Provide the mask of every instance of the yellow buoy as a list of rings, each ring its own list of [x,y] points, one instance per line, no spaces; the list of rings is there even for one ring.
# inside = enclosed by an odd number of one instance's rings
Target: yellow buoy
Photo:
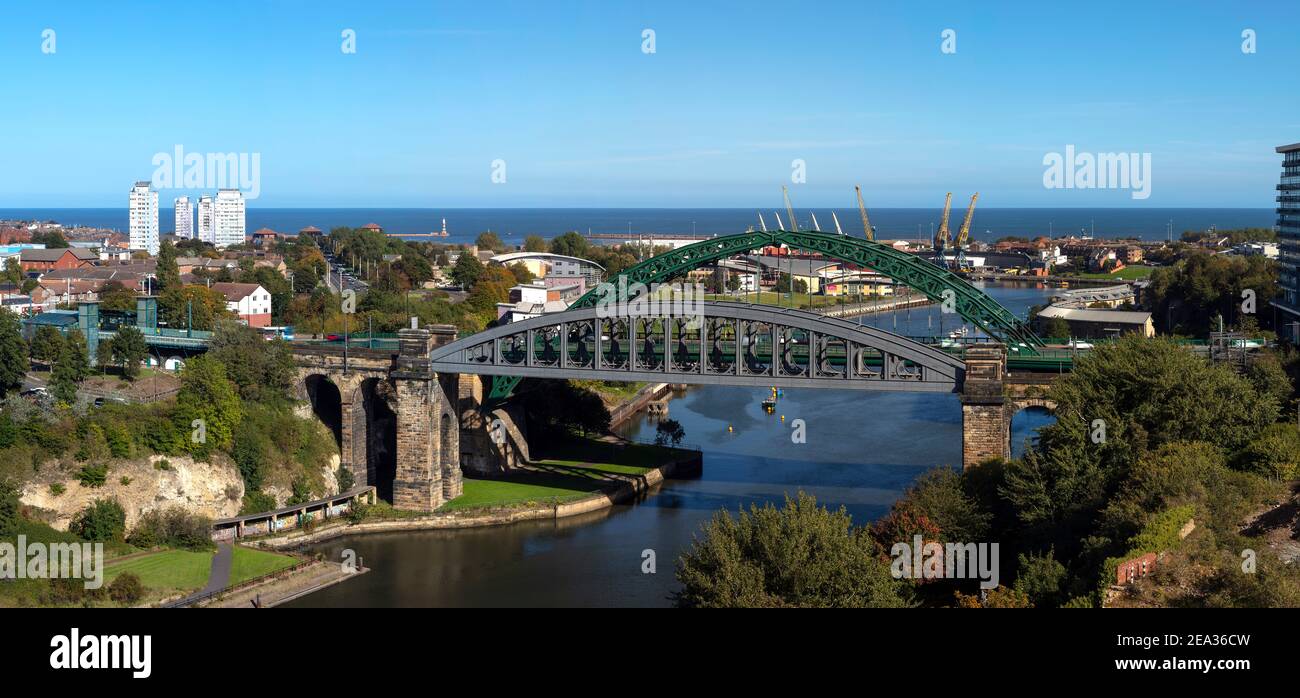
[[[733,426],[729,424],[728,427],[728,432],[730,433],[734,431]]]

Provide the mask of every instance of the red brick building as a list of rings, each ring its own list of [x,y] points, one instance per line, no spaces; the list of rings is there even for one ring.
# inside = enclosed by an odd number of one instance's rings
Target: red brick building
[[[22,249],[20,256],[20,263],[24,272],[37,272],[42,273],[57,269],[74,269],[92,266],[98,261],[98,254],[85,248],[67,248],[37,249]]]

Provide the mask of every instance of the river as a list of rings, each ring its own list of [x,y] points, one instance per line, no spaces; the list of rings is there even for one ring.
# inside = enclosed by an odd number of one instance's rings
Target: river
[[[785,495],[805,490],[830,507],[845,507],[858,525],[877,519],[919,474],[935,466],[961,467],[961,413],[957,397],[951,394],[879,393],[830,390],[786,390],[772,416],[759,407],[768,390],[720,386],[695,387],[670,405],[670,416],[684,425],[686,441],[704,450],[704,472],[698,479],[669,481],[645,500],[578,518],[477,529],[365,535],[343,538],[315,547],[334,560],[346,549],[352,549],[373,572],[287,604],[293,607],[411,607],[516,606],[596,607],[670,605],[675,559],[716,511],[770,502],[781,503]],[[939,313],[934,306],[865,317],[862,322],[903,334],[934,334],[939,328]],[[987,284],[985,290],[1022,318],[1029,305],[1045,302],[1051,290],[1032,286]],[[1030,410],[1019,413],[1013,423],[1012,446],[1018,454],[1035,429],[1052,421],[1045,412]],[[632,438],[653,439],[655,423],[643,417],[625,423],[619,431]],[[791,437],[794,420],[804,419],[807,443],[794,443]],[[653,556],[655,573],[643,572],[648,554]]]

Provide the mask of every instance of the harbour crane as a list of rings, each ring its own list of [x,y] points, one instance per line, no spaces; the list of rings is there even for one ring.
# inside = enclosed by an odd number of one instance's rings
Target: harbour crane
[[[782,189],[784,201],[791,227],[792,232],[798,232],[798,227],[797,222],[788,193],[787,187],[783,185]]]
[[[949,218],[952,195],[950,191],[946,196],[945,204],[939,228],[935,235],[933,243],[934,251],[934,259],[935,263],[941,266],[945,266],[944,255],[944,250],[951,240],[949,228]]]
[[[760,225],[762,232],[767,232],[767,228],[764,220],[761,213],[762,212],[758,212],[758,217]]]
[[[965,250],[967,246],[973,213],[979,196],[977,191],[971,198],[969,206],[962,224],[957,235],[954,245],[956,248],[956,268],[961,271],[966,271],[969,267],[965,254]]]
[[[820,232],[820,226],[815,216],[815,212],[810,212],[810,214],[813,226],[813,229]]]
[[[874,231],[870,224],[861,193],[860,186],[855,185],[855,189],[857,196],[857,202],[863,224],[865,236],[867,240],[874,240]]]
[[[837,217],[836,213],[832,210],[832,216],[836,231],[840,235],[844,235],[844,232]]]

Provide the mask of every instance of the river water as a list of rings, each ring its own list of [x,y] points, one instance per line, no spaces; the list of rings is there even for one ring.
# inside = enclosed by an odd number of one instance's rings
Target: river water
[[[829,390],[786,390],[772,416],[759,406],[769,390],[720,386],[696,387],[670,404],[670,416],[683,424],[688,442],[704,450],[703,475],[697,479],[671,480],[642,501],[577,518],[478,529],[365,535],[343,538],[317,547],[331,559],[338,559],[344,549],[352,549],[373,572],[290,603],[294,607],[557,606],[565,607],[668,606],[675,584],[674,561],[714,512],[768,502],[781,503],[785,495],[805,490],[830,507],[844,506],[858,525],[877,519],[919,474],[935,466],[961,467],[961,411],[955,394],[881,393]],[[941,316],[933,306],[864,317],[862,322],[907,335],[937,334]],[[1045,287],[986,285],[986,291],[1018,316],[1051,294]],[[1013,448],[1018,454],[1035,429],[1051,421],[1047,413],[1031,410],[1019,413],[1012,425]],[[643,417],[622,425],[622,434],[639,439],[653,439],[655,422]],[[794,419],[804,419],[806,443],[794,443],[791,437]],[[651,555],[656,570],[645,572]],[[955,329],[950,319],[943,329]]]

